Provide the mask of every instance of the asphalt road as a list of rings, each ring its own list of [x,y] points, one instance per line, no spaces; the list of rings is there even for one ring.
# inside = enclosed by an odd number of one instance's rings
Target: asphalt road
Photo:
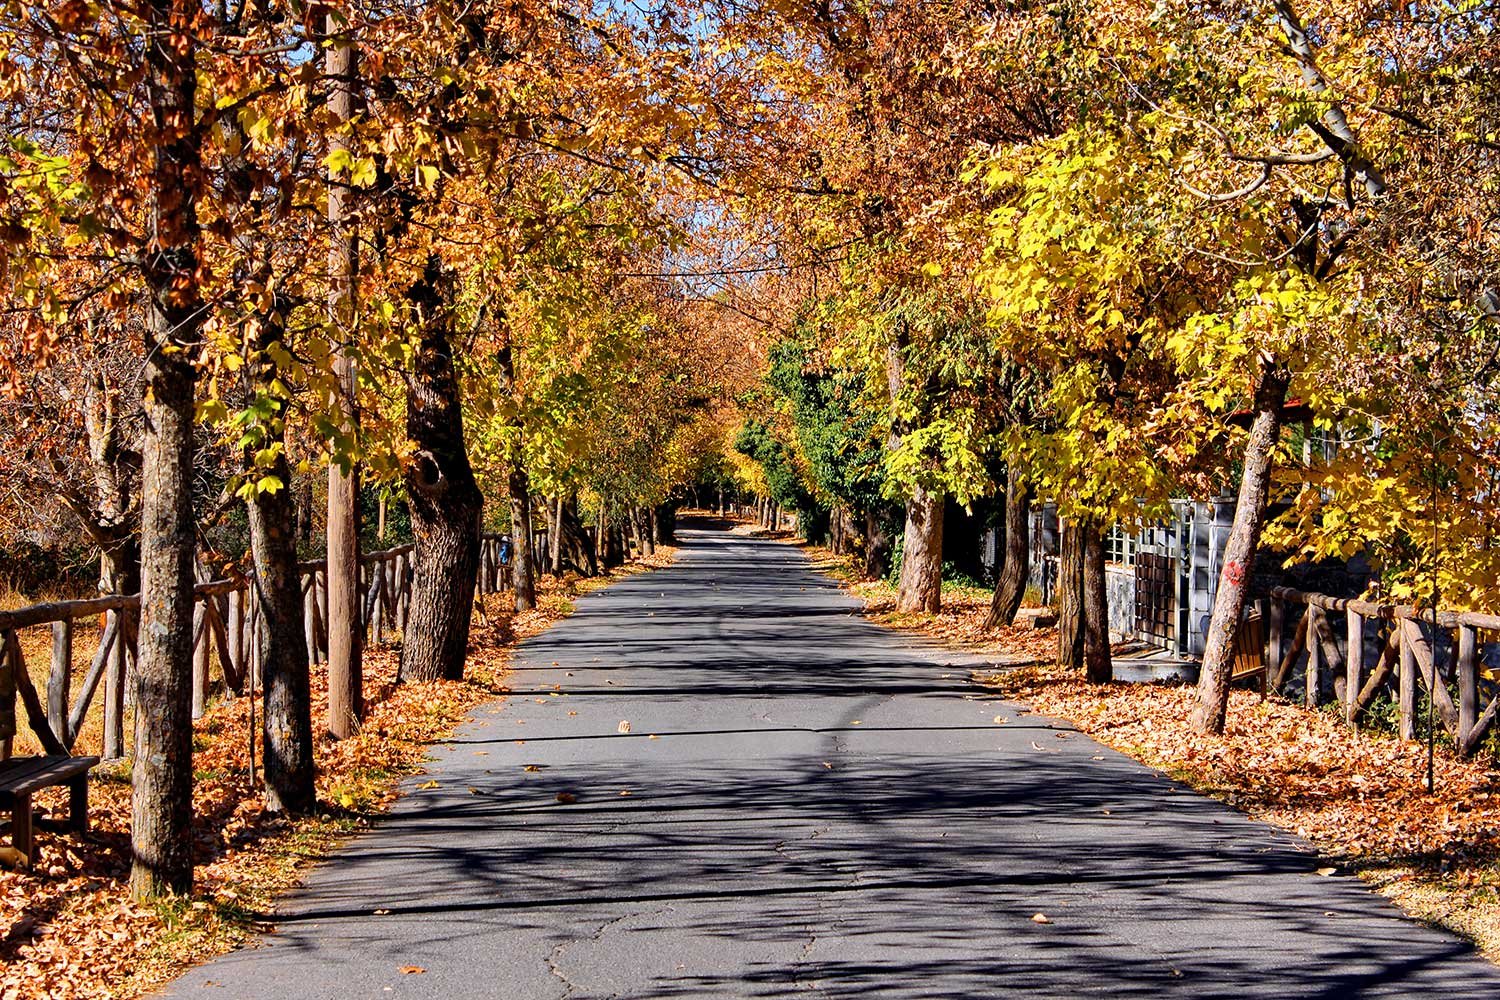
[[[479,711],[383,822],[323,864],[278,910],[276,931],[260,945],[211,961],[168,988],[174,998],[496,998],[502,1000],[799,997],[855,998],[1098,997],[1286,998],[1500,996],[1500,972],[1456,938],[1409,921],[1353,877],[1313,875],[1321,863],[1294,840],[1188,790],[1069,729],[988,698],[965,682],[969,665],[875,627],[793,547],[709,530],[688,530],[673,568],[632,578],[579,602],[576,615],[520,650],[511,698]]]

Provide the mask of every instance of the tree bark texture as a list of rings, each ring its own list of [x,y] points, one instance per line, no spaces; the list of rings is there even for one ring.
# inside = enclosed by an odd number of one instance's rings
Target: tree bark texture
[[[329,733],[340,740],[356,733],[363,710],[362,683],[363,624],[360,594],[359,477],[358,467],[343,468],[335,462],[329,466],[326,568],[329,696],[326,725]],[[342,180],[329,177],[327,215],[333,235],[329,251],[329,307],[333,324],[347,331],[353,327],[357,253],[356,236],[352,220],[352,191]],[[356,60],[354,44],[342,34],[345,28],[332,13],[327,18],[326,27],[333,40],[325,54],[324,72],[331,85],[327,104],[335,120],[346,123],[354,116]],[[341,344],[334,366],[340,385],[342,417],[346,430],[351,433],[357,424],[357,375],[354,363]],[[340,133],[334,132],[329,144],[332,152],[348,148]]]
[[[903,612],[937,613],[941,606],[943,520],[944,514],[944,496],[940,493],[917,487],[908,503],[896,609]]]
[[[454,276],[434,257],[428,263],[423,277],[407,294],[418,311],[422,336],[408,381],[407,433],[417,450],[404,471],[415,544],[411,600],[403,641],[399,678],[405,682],[463,678],[481,549],[480,533],[483,499],[473,475],[463,431],[461,393],[452,353]]]
[[[1078,522],[1069,518],[1063,520],[1059,550],[1058,578],[1056,587],[1059,619],[1058,665],[1065,669],[1079,669],[1083,664],[1085,618],[1084,601],[1084,579],[1085,549],[1083,533]]]
[[[1112,662],[1110,644],[1105,551],[1103,530],[1097,522],[1083,521],[1078,524],[1083,538],[1084,557],[1083,576],[1083,611],[1084,629],[1083,658],[1087,679],[1092,683],[1109,683],[1112,679]]]
[[[508,477],[510,495],[514,605],[517,612],[531,610],[536,607],[535,563],[532,550],[532,520],[529,478],[518,457],[514,462]]]
[[[269,469],[254,470],[278,478],[283,487],[272,492],[257,491],[247,503],[251,545],[254,563],[252,581],[262,618],[256,631],[258,659],[262,669],[264,778],[267,808],[271,811],[305,815],[316,806],[308,653],[295,532],[297,512],[293,497],[289,464],[283,449]],[[263,324],[252,375],[261,394],[269,394],[278,369],[263,352],[280,340],[280,330],[270,322]],[[274,431],[275,438],[285,439],[284,417],[286,401],[281,400]]]
[[[634,525],[638,542],[643,555],[650,556],[655,554],[655,545],[650,520],[649,512],[642,508],[633,508]]]
[[[1269,495],[1275,449],[1280,436],[1283,408],[1289,386],[1289,376],[1282,368],[1264,367],[1256,395],[1256,413],[1245,449],[1241,482],[1235,515],[1224,553],[1198,689],[1199,704],[1193,718],[1201,732],[1222,733],[1225,723],[1236,636],[1245,605]]]
[[[863,556],[863,572],[866,579],[879,579],[885,577],[890,570],[893,542],[883,525],[878,511],[868,510],[864,512]]]
[[[1012,624],[1022,603],[1029,578],[1030,562],[1030,489],[1018,464],[1012,461],[1008,464],[1003,547],[1001,551],[1002,564],[999,572],[988,618],[985,627],[989,630]]]
[[[548,519],[549,571],[554,577],[561,576],[563,571],[563,511],[564,499],[560,496],[547,501]]]
[[[141,546],[141,612],[136,662],[137,756],[132,770],[131,889],[137,900],[190,892],[192,884],[192,657],[196,524],[192,508],[194,404],[196,377],[193,355],[200,337],[201,311],[198,283],[200,233],[194,198],[202,183],[199,138],[195,124],[196,48],[190,41],[181,46],[155,42],[145,46],[145,84],[151,109],[152,176],[149,209],[157,243],[143,265],[150,306],[146,331],[146,379]],[[191,24],[199,8],[182,0],[153,0],[143,9],[148,38],[165,39],[179,24]]]

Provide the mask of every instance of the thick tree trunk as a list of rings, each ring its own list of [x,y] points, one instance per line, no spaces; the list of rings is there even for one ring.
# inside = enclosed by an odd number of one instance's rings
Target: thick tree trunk
[[[941,607],[942,556],[944,495],[918,487],[907,505],[907,514],[896,609],[903,612],[937,613]]]
[[[1056,590],[1059,616],[1058,665],[1065,669],[1078,669],[1083,665],[1085,621],[1084,592],[1085,545],[1081,525],[1073,519],[1064,519],[1062,525]]]
[[[531,499],[528,474],[517,459],[508,477],[510,496],[514,601],[515,611],[520,612],[535,609],[537,600],[536,593],[535,564],[532,549]]]
[[[1030,563],[1030,488],[1016,462],[1010,462],[1007,472],[1007,479],[1004,536],[1001,558],[1003,559],[985,628],[989,630],[1012,624],[1022,603],[1029,577]]]
[[[150,215],[156,242],[143,267],[149,302],[146,347],[141,554],[141,615],[137,651],[137,757],[132,768],[131,891],[138,900],[192,890],[192,656],[196,525],[192,508],[195,363],[202,314],[199,293],[199,229],[194,200],[201,181],[200,151],[195,127],[196,49],[190,37],[180,45],[153,44],[145,47],[145,84],[153,118]],[[182,0],[153,0],[144,9],[145,28],[152,37],[162,37],[193,21],[199,8]]]
[[[350,738],[357,730],[363,713],[362,664],[364,633],[360,595],[359,472],[357,466],[343,467],[337,461],[329,465],[326,538],[326,569],[329,696],[326,729],[336,739]],[[329,251],[329,313],[342,338],[349,335],[355,324],[356,237],[352,219],[352,191],[340,178],[329,176],[327,216],[333,235]],[[333,40],[325,52],[324,73],[331,83],[327,106],[336,122],[349,122],[355,113],[355,49],[338,17],[329,14],[325,25]],[[341,342],[334,363],[339,383],[341,420],[347,433],[357,428],[357,373],[346,343]],[[330,151],[346,150],[346,142],[335,129],[330,138]]]
[[[1084,537],[1083,608],[1084,630],[1083,657],[1087,680],[1093,683],[1108,683],[1113,679],[1109,631],[1105,549],[1102,529],[1096,522],[1089,521],[1080,523],[1080,530]]]
[[[254,469],[255,475],[270,474],[283,484],[275,491],[258,491],[246,502],[254,563],[252,580],[262,620],[256,633],[263,688],[263,746],[266,801],[269,811],[304,815],[316,806],[308,655],[295,533],[296,511],[292,497],[290,467],[283,450],[269,469]],[[259,392],[270,396],[277,369],[264,352],[280,340],[280,331],[270,322],[264,323],[253,373]],[[285,440],[284,416],[286,401],[282,400],[270,440],[262,441],[262,446]]]
[[[1280,368],[1263,368],[1256,396],[1256,413],[1244,454],[1242,477],[1235,516],[1226,545],[1199,683],[1199,705],[1194,714],[1195,725],[1205,733],[1223,733],[1234,654],[1234,641],[1244,609],[1268,499],[1276,445],[1280,435],[1283,409],[1290,377]]]
[[[475,480],[464,440],[461,393],[452,355],[453,277],[435,257],[429,260],[423,278],[407,295],[419,311],[422,337],[408,382],[407,433],[417,450],[404,473],[415,542],[411,599],[403,640],[399,679],[416,682],[463,678],[481,548],[480,527],[483,499]]]

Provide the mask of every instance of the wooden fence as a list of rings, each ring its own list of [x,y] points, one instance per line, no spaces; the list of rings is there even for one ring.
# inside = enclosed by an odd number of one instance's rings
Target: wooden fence
[[[1472,613],[1434,612],[1409,606],[1339,598],[1275,587],[1269,600],[1266,655],[1272,690],[1281,691],[1299,663],[1304,666],[1303,701],[1311,709],[1319,706],[1330,688],[1352,726],[1368,708],[1377,693],[1394,679],[1400,736],[1409,740],[1417,737],[1418,691],[1428,691],[1437,723],[1450,735],[1459,756],[1470,756],[1478,747],[1500,712],[1500,686],[1485,676],[1480,656],[1480,633],[1500,631],[1500,616]],[[1441,655],[1445,644],[1455,655]],[[1449,685],[1457,687],[1456,702]]]
[[[16,701],[18,696],[30,728],[47,754],[70,754],[98,692],[103,686],[103,757],[116,758],[125,755],[124,719],[128,695],[128,678],[135,665],[140,596],[113,595],[90,599],[45,603],[0,613],[0,760],[8,759],[17,728]],[[211,664],[217,662],[225,690],[237,696],[254,690],[260,677],[259,648],[260,611],[248,578],[238,575],[231,579],[203,580],[196,584],[193,649],[193,717],[202,716],[211,687]],[[406,625],[412,590],[412,544],[364,554],[361,573],[362,619],[368,635],[377,645]],[[326,663],[328,646],[327,565],[323,560],[300,564],[307,649],[311,664]],[[505,536],[486,535],[482,537],[478,589],[482,595],[511,589],[512,565],[501,553],[509,543]],[[18,630],[51,624],[51,664],[44,702],[29,675]],[[74,690],[74,642],[81,632],[78,623],[105,617],[87,670]]]

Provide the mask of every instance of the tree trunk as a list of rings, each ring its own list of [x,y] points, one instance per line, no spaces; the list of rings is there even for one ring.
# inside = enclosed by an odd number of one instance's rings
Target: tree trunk
[[[530,482],[524,466],[524,427],[521,427],[515,442],[508,475],[508,491],[510,495],[512,576],[515,609],[518,613],[536,608],[536,562],[533,547]],[[503,328],[504,337],[495,357],[496,367],[502,390],[514,396],[516,379],[513,346],[509,338],[509,328]]]
[[[866,510],[864,514],[863,565],[864,576],[871,580],[884,578],[890,571],[892,540],[883,528],[879,512],[874,510]]]
[[[1005,516],[1005,532],[1002,553],[1003,562],[997,581],[988,619],[985,626],[987,630],[1012,625],[1023,600],[1029,577],[1030,563],[1030,491],[1017,462],[1008,462]]]
[[[327,542],[326,576],[329,697],[326,724],[328,732],[338,740],[356,733],[363,711],[362,680],[363,623],[360,604],[359,471],[356,465],[342,466],[336,460],[329,465],[326,538]],[[355,324],[356,237],[352,219],[352,191],[342,180],[329,175],[327,217],[333,235],[329,251],[329,316],[344,338],[350,336]],[[336,123],[351,121],[355,103],[355,48],[339,18],[330,13],[325,24],[332,41],[325,53],[324,72],[330,83],[328,107]],[[339,418],[346,432],[353,434],[357,428],[357,373],[347,343],[340,341],[333,365],[339,382]],[[330,152],[346,150],[348,145],[338,130],[330,131]]]
[[[246,503],[254,564],[252,582],[262,618],[256,634],[263,687],[263,744],[266,802],[268,811],[304,815],[316,806],[308,655],[295,532],[297,513],[292,497],[290,467],[283,449],[269,468],[254,468],[253,474],[274,476],[283,486],[273,491],[256,491]],[[273,387],[279,371],[266,352],[281,341],[279,324],[263,321],[251,370],[259,394],[274,397]],[[271,418],[268,436],[257,443],[263,448],[285,440],[286,399],[278,399],[278,413]]]
[[[1224,555],[1199,683],[1199,705],[1194,714],[1194,724],[1205,733],[1223,733],[1225,722],[1236,635],[1245,605],[1268,499],[1276,445],[1280,435],[1283,407],[1289,386],[1289,375],[1284,369],[1263,367],[1256,395],[1257,411],[1245,449],[1242,476],[1235,515]]]
[[[151,188],[148,209],[156,241],[143,266],[149,306],[145,348],[145,417],[141,551],[141,613],[136,662],[137,756],[132,770],[131,891],[138,900],[192,891],[192,658],[196,524],[192,507],[196,353],[200,337],[202,305],[199,295],[199,227],[194,199],[202,182],[198,134],[194,126],[197,50],[189,34],[180,45],[155,44],[144,47],[145,86],[153,117]],[[180,0],[153,0],[144,9],[145,29],[154,37],[163,37],[195,19],[198,7]]]
[[[510,497],[514,599],[515,611],[520,612],[534,609],[537,602],[535,572],[532,544],[531,496],[529,486],[529,477],[517,458],[512,467],[508,479]]]
[[[312,537],[313,523],[313,493],[312,480],[310,476],[303,476],[297,489],[297,519],[296,538],[299,543],[309,543]]]
[[[908,503],[897,602],[897,610],[904,612],[938,613],[941,606],[943,520],[944,512],[944,495],[918,487]]]
[[[1083,608],[1084,630],[1083,657],[1087,680],[1093,683],[1108,683],[1113,680],[1109,630],[1105,549],[1102,529],[1095,521],[1080,522],[1079,528],[1084,537]]]
[[[1084,598],[1085,546],[1081,524],[1069,517],[1062,524],[1058,569],[1057,592],[1059,622],[1058,665],[1064,669],[1078,669],[1083,665],[1085,621]]]
[[[650,526],[650,520],[649,513],[641,507],[633,508],[634,527],[642,555],[650,556],[655,554],[655,547]]]
[[[407,294],[418,312],[422,337],[408,382],[407,433],[416,450],[404,473],[415,542],[411,599],[403,642],[398,679],[417,682],[463,678],[481,549],[480,529],[483,500],[474,477],[464,440],[461,393],[452,353],[454,276],[434,257],[430,258],[423,277]]]

